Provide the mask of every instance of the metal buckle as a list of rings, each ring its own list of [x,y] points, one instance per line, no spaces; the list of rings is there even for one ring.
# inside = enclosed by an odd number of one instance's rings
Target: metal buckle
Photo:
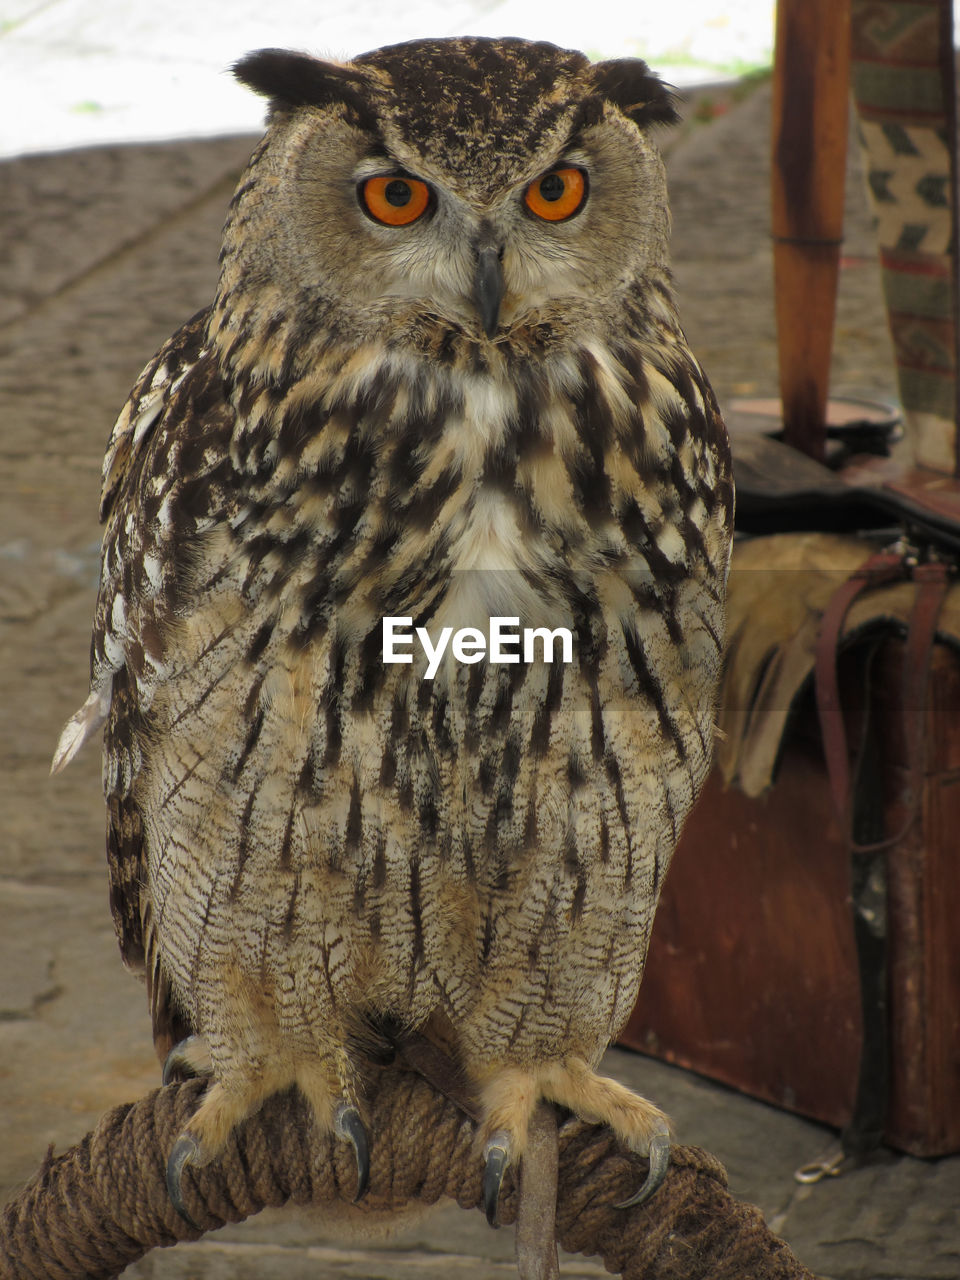
[[[840,1176],[848,1159],[846,1154],[841,1150],[833,1154],[812,1162],[801,1167],[795,1171],[794,1177],[797,1182],[803,1184],[815,1184],[827,1178],[831,1178]]]

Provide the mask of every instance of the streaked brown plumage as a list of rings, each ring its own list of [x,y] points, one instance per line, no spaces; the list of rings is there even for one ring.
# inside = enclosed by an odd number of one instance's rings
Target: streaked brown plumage
[[[680,828],[709,766],[733,499],[726,437],[713,395],[679,328],[666,258],[668,216],[661,163],[647,130],[673,113],[661,83],[637,60],[598,64],[548,45],[465,39],[410,42],[338,66],[272,50],[244,60],[239,77],[273,99],[270,123],[230,207],[217,298],[168,342],[140,378],[115,428],[104,465],[102,577],[94,631],[92,696],[63,733],[58,768],[104,720],[112,905],[125,960],[145,970],[159,1050],[192,1030],[207,1041],[215,1083],[189,1127],[201,1159],[215,1157],[231,1127],[272,1091],[296,1082],[325,1126],[363,1098],[362,1044],[372,1022],[429,1028],[454,1049],[484,1104],[483,1139],[521,1157],[529,1113],[541,1096],[606,1121],[639,1151],[663,1122],[653,1106],[593,1073],[635,1001],[660,886]],[[485,628],[491,614],[574,632],[574,662],[443,663],[436,677],[382,661],[382,618],[406,615],[435,635],[444,626]],[[409,226],[382,226],[361,207],[363,183],[379,173],[428,184],[430,207]],[[544,221],[523,204],[527,186],[564,165],[586,175],[583,206],[566,220]]]

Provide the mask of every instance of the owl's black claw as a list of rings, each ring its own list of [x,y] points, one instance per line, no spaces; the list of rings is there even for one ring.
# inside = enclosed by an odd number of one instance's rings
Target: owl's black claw
[[[357,1168],[357,1188],[354,1203],[359,1202],[368,1190],[370,1168],[368,1140],[359,1112],[355,1106],[342,1103],[337,1110],[335,1118],[335,1131],[337,1136],[350,1142],[354,1150]]]
[[[191,1051],[203,1045],[202,1037],[194,1035],[189,1035],[179,1042],[170,1050],[164,1061],[162,1071],[162,1085],[166,1086],[174,1079],[175,1075],[196,1076],[198,1073],[195,1061]]]
[[[202,1230],[188,1213],[184,1203],[181,1182],[183,1170],[187,1165],[196,1161],[200,1149],[197,1139],[190,1133],[183,1133],[178,1137],[169,1154],[166,1169],[166,1183],[169,1199],[179,1215],[194,1229]]]
[[[625,1209],[644,1203],[654,1195],[664,1180],[670,1164],[670,1140],[668,1131],[664,1130],[654,1134],[649,1143],[649,1169],[647,1177],[636,1193],[625,1201],[614,1206],[619,1209]]]
[[[499,1225],[499,1200],[502,1181],[509,1162],[509,1141],[504,1133],[496,1133],[485,1147],[485,1166],[482,1189],[483,1205],[488,1223],[496,1229]]]

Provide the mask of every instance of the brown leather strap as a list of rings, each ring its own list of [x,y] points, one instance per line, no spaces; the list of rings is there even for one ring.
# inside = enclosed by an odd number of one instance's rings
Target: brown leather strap
[[[825,611],[816,650],[815,675],[817,706],[832,798],[853,853],[873,853],[896,844],[907,833],[919,810],[924,762],[924,734],[929,667],[939,614],[949,585],[950,565],[937,561],[921,564],[910,564],[898,551],[884,551],[872,557],[834,593]],[[901,698],[906,757],[907,780],[902,796],[907,814],[897,833],[872,844],[858,844],[853,838],[851,827],[852,790],[846,730],[840,701],[837,668],[838,647],[846,615],[854,600],[867,588],[879,586],[909,575],[918,586],[910,618],[904,656]]]
[[[825,612],[817,648],[815,672],[817,704],[832,796],[854,861],[851,867],[851,904],[860,983],[862,1034],[856,1093],[851,1115],[841,1137],[844,1154],[862,1156],[882,1142],[886,1122],[889,1086],[888,1060],[887,965],[885,851],[903,839],[919,813],[925,760],[925,717],[930,665],[938,616],[948,585],[950,566],[936,561],[921,564],[892,549],[873,557],[834,593]],[[837,654],[844,623],[849,607],[863,590],[910,576],[917,586],[908,626],[900,690],[907,773],[901,796],[906,815],[897,834],[871,843],[858,843],[854,823],[854,784],[851,779],[846,732],[838,689]],[[869,727],[864,721],[863,748],[869,743]],[[858,774],[865,757],[860,755]]]
[[[942,562],[934,561],[913,567],[912,576],[918,588],[910,619],[904,654],[902,685],[902,707],[906,753],[907,779],[903,797],[907,812],[903,828],[893,840],[901,838],[910,827],[919,809],[925,761],[925,725],[930,666],[938,618],[948,588],[951,566]]]
[[[831,598],[824,613],[815,653],[815,693],[831,794],[844,831],[850,831],[851,783],[846,731],[839,694],[837,662],[839,644],[847,612],[854,601],[864,590],[904,577],[907,572],[902,555],[898,551],[886,550],[872,556],[841,585]]]

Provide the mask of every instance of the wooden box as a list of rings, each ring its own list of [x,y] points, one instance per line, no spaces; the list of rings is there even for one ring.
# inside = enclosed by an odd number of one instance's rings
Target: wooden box
[[[851,857],[831,802],[813,697],[804,691],[784,744],[774,786],[757,800],[724,786],[715,769],[683,834],[662,895],[640,996],[621,1042],[780,1106],[842,1128],[850,1118],[856,1093],[861,1041],[860,984],[851,909]],[[916,818],[907,833],[886,854],[889,1092],[884,1141],[914,1155],[932,1156],[960,1150],[960,654],[940,643],[934,650],[927,705],[922,794]],[[869,695],[879,745],[884,830],[896,833],[904,823],[907,766],[900,700],[903,642],[892,636],[882,642],[874,658]],[[862,652],[856,647],[842,658],[841,679],[851,720],[857,717],[855,689],[863,689]]]

